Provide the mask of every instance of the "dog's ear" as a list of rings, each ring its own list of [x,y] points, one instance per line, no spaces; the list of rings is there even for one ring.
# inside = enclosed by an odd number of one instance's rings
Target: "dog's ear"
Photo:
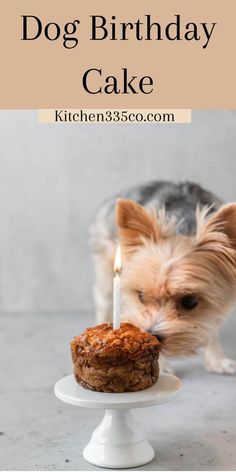
[[[156,215],[152,211],[148,212],[140,205],[132,200],[118,199],[116,205],[116,221],[118,228],[118,234],[122,247],[126,254],[134,252],[140,245],[144,244],[145,238],[156,243],[160,235],[160,230],[157,221]]]
[[[219,269],[224,267],[223,271],[228,270],[235,274],[236,266],[236,203],[229,203],[231,204],[224,205],[216,212],[207,218],[207,210],[197,211],[197,229],[195,241],[197,250],[207,252],[208,256],[214,259],[217,264]]]
[[[219,224],[219,228],[223,228],[221,229],[227,236],[231,247],[236,251],[236,203],[231,203],[221,207],[221,208],[216,214],[214,220],[216,224]]]
[[[198,209],[197,216],[197,238],[199,242],[210,241],[214,242],[218,237],[222,236],[224,240],[228,242],[228,244],[232,249],[236,250],[236,203],[231,203],[222,206],[219,210],[212,215],[206,218],[207,212],[205,209],[201,213]]]

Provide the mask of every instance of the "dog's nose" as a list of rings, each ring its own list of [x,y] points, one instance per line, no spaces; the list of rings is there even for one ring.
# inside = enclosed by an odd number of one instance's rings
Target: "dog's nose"
[[[162,334],[155,334],[155,335],[157,339],[160,343],[164,343],[165,339],[165,336]]]

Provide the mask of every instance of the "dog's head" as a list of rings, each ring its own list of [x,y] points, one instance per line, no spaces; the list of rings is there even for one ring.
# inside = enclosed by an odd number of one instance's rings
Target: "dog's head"
[[[192,236],[178,235],[175,231],[175,222],[167,217],[163,209],[157,216],[156,211],[148,211],[138,204],[130,200],[117,200],[116,215],[123,260],[122,289],[123,305],[122,318],[133,323],[157,336],[163,343],[163,353],[167,355],[188,355],[195,352],[197,348],[205,344],[209,335],[209,331],[213,330],[229,310],[236,296],[236,204],[230,204],[223,206],[216,212],[210,215],[206,209],[196,212],[197,225],[196,234]]]

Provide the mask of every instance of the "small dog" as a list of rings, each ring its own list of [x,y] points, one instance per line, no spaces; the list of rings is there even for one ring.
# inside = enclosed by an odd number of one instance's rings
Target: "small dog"
[[[176,184],[168,182],[157,181],[133,189],[107,201],[101,208],[91,229],[92,250],[94,258],[96,273],[95,297],[98,323],[112,321],[112,286],[114,255],[119,239],[122,250],[122,310],[121,319],[132,323],[156,336],[163,343],[161,368],[170,373],[167,357],[194,355],[202,346],[205,351],[205,367],[211,372],[231,374],[236,373],[236,362],[226,358],[220,345],[218,330],[220,324],[225,318],[236,299],[236,202],[224,205],[216,196],[196,184],[188,182]]]

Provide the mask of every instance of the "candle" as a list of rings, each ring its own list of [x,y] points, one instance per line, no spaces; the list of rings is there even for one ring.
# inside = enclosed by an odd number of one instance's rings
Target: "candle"
[[[116,275],[115,276],[113,280],[113,329],[119,329],[120,327],[120,297],[121,299],[120,292],[120,278],[119,274],[121,270],[121,249],[119,245],[117,248],[114,265],[114,271]]]

